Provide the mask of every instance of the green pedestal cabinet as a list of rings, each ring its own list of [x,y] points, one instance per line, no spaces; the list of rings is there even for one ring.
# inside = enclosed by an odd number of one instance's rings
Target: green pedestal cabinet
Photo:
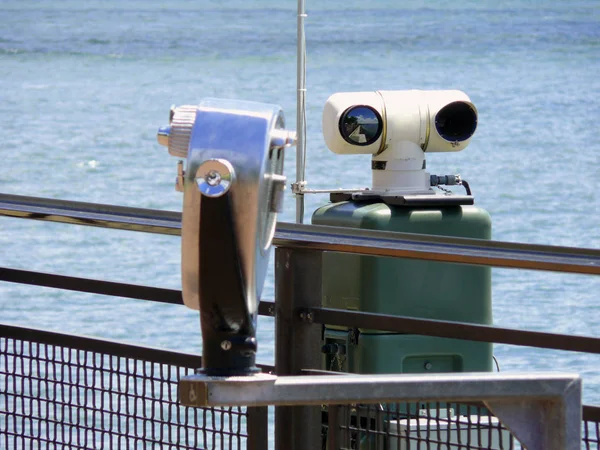
[[[327,252],[324,256],[322,305],[326,307],[405,316],[485,324],[492,324],[491,283],[491,268],[487,267],[382,257],[369,257]],[[417,335],[384,333],[374,330],[350,330],[338,327],[325,326],[323,365],[325,369],[362,373],[416,373],[492,371],[492,344]],[[486,210],[470,205],[415,207],[391,206],[381,202],[371,203],[347,201],[325,205],[314,212],[312,224],[412,233],[484,239],[491,239],[491,219]]]

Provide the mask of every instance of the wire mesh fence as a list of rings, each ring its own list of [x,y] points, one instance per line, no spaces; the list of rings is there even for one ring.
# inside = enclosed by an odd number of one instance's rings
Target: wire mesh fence
[[[199,358],[186,358],[190,361],[173,361],[168,352],[148,351],[141,355],[139,347],[110,343],[81,338],[29,330],[31,336],[9,336],[1,331],[15,331],[15,327],[0,327],[0,448],[8,450],[33,449],[190,449],[206,448],[231,449],[246,448],[247,434],[247,410],[243,408],[187,408],[179,405],[177,399],[177,383],[180,377],[193,373],[193,368],[199,366]]]
[[[489,410],[480,405],[449,403],[417,402],[373,405],[329,406],[327,410],[326,442],[328,450],[348,450],[352,449],[369,450],[404,450],[429,449],[466,450],[501,449],[514,450],[522,448],[518,441]]]
[[[600,449],[600,407],[584,406],[583,409],[582,438],[582,447],[586,450],[596,450]]]
[[[0,325],[0,448],[8,450],[27,449],[232,449],[252,448],[250,434],[251,408],[189,408],[178,405],[177,384],[181,377],[191,374],[200,364],[200,357],[98,340],[22,328]],[[422,449],[521,449],[520,444],[491,412],[479,404],[417,402],[373,405],[329,406],[323,409],[323,449],[332,450],[361,449],[411,450]],[[583,413],[581,448],[600,449],[600,408],[585,406]],[[267,448],[266,415],[264,410],[264,429],[260,435],[261,447]]]
[[[372,405],[354,405],[350,406],[330,405],[323,410],[323,450],[474,450],[484,450],[497,449],[516,450],[524,448],[511,432],[486,408],[481,405],[473,404],[419,402]],[[584,411],[581,448],[587,450],[600,450],[600,408],[585,406]]]

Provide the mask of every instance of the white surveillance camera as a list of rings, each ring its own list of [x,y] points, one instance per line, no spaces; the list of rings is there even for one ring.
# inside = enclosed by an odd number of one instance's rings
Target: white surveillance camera
[[[373,189],[388,191],[407,191],[413,193],[430,193],[429,176],[425,171],[424,152],[441,152],[460,151],[467,146],[477,127],[477,110],[465,93],[456,90],[436,91],[407,90],[403,91],[384,91],[341,93],[334,94],[326,102],[323,114],[323,132],[326,143],[330,150],[339,154],[373,154]]]

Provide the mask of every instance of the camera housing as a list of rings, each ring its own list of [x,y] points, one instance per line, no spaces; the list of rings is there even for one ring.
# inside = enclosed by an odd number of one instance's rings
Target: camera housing
[[[456,152],[466,148],[477,127],[477,110],[466,94],[457,90],[426,91],[420,90],[399,91],[346,92],[333,94],[325,104],[323,115],[323,133],[328,149],[339,154],[372,154],[373,190],[417,194],[432,194],[429,175],[425,170],[425,152]]]

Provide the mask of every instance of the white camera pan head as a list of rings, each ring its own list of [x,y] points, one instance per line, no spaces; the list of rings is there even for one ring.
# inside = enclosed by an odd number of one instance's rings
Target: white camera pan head
[[[329,150],[339,154],[373,154],[373,189],[380,191],[398,191],[422,194],[430,194],[429,174],[425,172],[425,152],[453,152],[463,150],[469,143],[477,127],[477,110],[465,93],[457,90],[429,91],[415,90],[396,91],[348,92],[333,94],[325,104],[323,115],[323,135]]]
[[[378,154],[403,142],[416,144],[424,151],[435,152],[460,151],[467,146],[477,126],[477,111],[467,95],[461,91],[455,90],[425,91],[413,90],[403,91],[382,91],[337,93],[329,97],[325,105],[323,115],[323,134],[328,148],[336,154]]]

